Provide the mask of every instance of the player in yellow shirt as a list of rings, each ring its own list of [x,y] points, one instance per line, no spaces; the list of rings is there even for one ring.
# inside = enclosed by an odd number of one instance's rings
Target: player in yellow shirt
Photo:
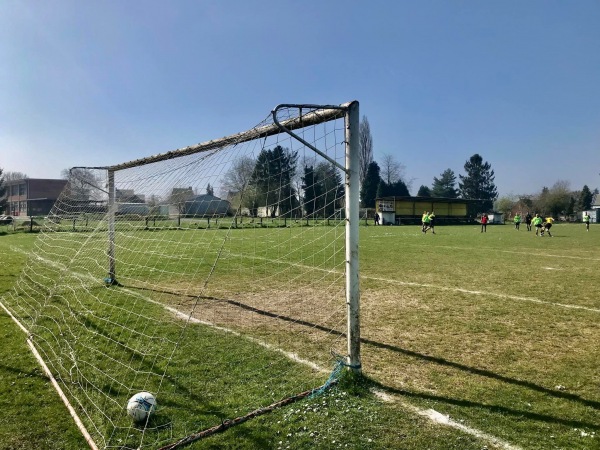
[[[431,229],[432,233],[432,234],[436,234],[434,230],[435,224],[435,214],[433,210],[429,215],[429,229]]]
[[[544,236],[544,232],[547,232],[550,238],[553,235],[550,233],[550,229],[552,226],[554,219],[551,217],[547,217],[545,220],[545,224],[544,222],[543,227],[541,230],[541,236]]]

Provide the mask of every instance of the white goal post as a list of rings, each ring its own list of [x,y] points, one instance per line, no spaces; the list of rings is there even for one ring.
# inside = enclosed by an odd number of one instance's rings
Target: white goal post
[[[344,171],[345,175],[345,182],[346,251],[347,266],[346,275],[346,291],[348,314],[348,364],[352,371],[360,372],[359,274],[358,266],[359,208],[360,199],[359,194],[360,185],[358,180],[359,168],[359,105],[356,100],[339,106],[332,106],[284,104],[277,106],[272,112],[274,123],[245,132],[195,145],[174,151],[108,167],[109,217],[109,262],[108,277],[112,282],[116,282],[116,273],[114,253],[115,193],[114,172],[121,170],[211,150],[226,145],[237,144],[284,132],[288,133]],[[312,145],[293,133],[293,130],[332,120],[339,116],[339,111],[344,111],[346,127],[346,153],[344,166],[332,159]],[[299,116],[280,123],[277,118],[277,112],[283,108],[298,108]],[[302,114],[302,110],[309,110],[309,114]]]
[[[48,217],[16,287],[2,297],[2,305],[28,334],[28,339],[80,421],[86,437],[98,448],[159,448],[185,437],[191,430],[200,430],[270,404],[286,404],[280,400],[326,385],[327,375],[341,364],[356,373],[361,373],[359,290],[359,103],[355,101],[339,105],[281,104],[260,123],[248,131],[124,163],[99,167],[73,167],[67,186]],[[132,424],[125,414],[126,400],[141,390],[151,392],[157,399],[158,411],[142,424]]]

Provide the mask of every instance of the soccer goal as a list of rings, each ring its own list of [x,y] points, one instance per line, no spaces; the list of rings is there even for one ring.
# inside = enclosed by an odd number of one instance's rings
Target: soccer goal
[[[76,167],[71,169],[69,183],[47,218],[27,264],[14,289],[3,297],[1,302],[28,336],[28,342],[93,448],[176,448],[227,424],[236,424],[263,411],[300,399],[331,383],[331,373],[340,369],[360,371],[358,240],[358,126],[359,116],[358,101],[340,105],[279,105],[260,123],[248,131],[124,163],[102,167]],[[136,423],[127,414],[128,399],[143,391],[156,398],[156,411]]]

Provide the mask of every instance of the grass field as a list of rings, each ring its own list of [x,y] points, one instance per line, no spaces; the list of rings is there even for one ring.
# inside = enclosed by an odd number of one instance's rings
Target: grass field
[[[383,227],[361,226],[360,251],[361,279],[362,360],[365,379],[343,379],[342,384],[319,397],[307,399],[258,418],[197,443],[188,448],[314,448],[483,449],[600,449],[600,270],[600,229],[593,225],[587,234],[582,225],[556,224],[551,237],[536,237],[533,232],[517,231],[511,226],[489,226],[485,234],[474,226],[438,227],[436,235],[423,235],[417,226]],[[0,323],[3,344],[0,371],[0,448],[78,449],[86,446],[67,412],[29,352],[23,334],[2,309]],[[0,254],[4,255],[0,275],[0,295],[9,290],[18,278],[26,259],[25,252],[33,250],[35,235],[23,233],[0,233]],[[297,377],[311,383],[311,373],[298,365]],[[328,331],[346,332],[335,325]],[[230,417],[221,408],[222,420]]]

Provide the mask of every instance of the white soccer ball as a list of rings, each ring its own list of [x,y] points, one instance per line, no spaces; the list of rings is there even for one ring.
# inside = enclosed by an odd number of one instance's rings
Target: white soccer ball
[[[130,398],[127,405],[127,414],[136,422],[143,422],[155,411],[157,404],[156,399],[150,392],[139,392]]]

